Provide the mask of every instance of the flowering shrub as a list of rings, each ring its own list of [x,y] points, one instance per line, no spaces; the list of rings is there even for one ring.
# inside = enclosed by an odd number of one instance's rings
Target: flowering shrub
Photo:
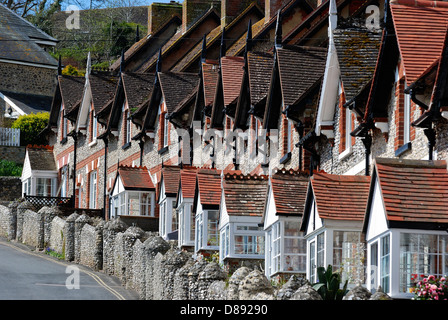
[[[424,278],[420,281],[418,281],[413,291],[415,295],[414,298],[416,300],[448,300],[448,283],[446,277],[437,278],[433,275],[431,275],[426,278]]]

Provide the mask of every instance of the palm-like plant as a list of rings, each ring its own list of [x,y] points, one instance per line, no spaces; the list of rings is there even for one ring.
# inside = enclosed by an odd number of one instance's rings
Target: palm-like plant
[[[341,289],[341,285],[342,281],[340,273],[333,272],[331,264],[330,266],[329,264],[326,271],[324,267],[318,267],[317,271],[319,282],[313,284],[313,288],[320,294],[323,300],[342,300],[342,299],[348,291],[347,289],[348,281],[347,279]]]

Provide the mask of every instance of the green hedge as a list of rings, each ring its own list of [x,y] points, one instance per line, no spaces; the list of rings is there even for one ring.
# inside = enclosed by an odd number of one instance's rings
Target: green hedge
[[[21,176],[22,172],[22,166],[19,165],[12,161],[4,160],[0,160],[0,176]]]

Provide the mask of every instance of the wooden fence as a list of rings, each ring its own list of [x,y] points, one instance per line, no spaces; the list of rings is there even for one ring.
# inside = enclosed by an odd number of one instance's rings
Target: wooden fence
[[[20,129],[4,128],[0,128],[0,145],[3,146],[20,146]]]

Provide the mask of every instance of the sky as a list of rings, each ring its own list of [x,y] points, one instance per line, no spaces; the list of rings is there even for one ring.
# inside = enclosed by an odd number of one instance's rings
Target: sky
[[[148,5],[154,2],[164,3],[168,3],[171,1],[169,0],[139,0],[135,1],[129,0],[109,0],[110,2],[119,3],[121,2],[125,4],[131,4],[132,6],[139,5]],[[90,0],[65,0],[63,5],[62,7],[63,11],[67,6],[72,5],[79,5],[83,9],[88,9],[90,6]],[[101,6],[101,3],[106,3],[109,1],[105,1],[93,0],[96,6],[97,5]],[[179,3],[183,2],[180,0],[178,0]]]

